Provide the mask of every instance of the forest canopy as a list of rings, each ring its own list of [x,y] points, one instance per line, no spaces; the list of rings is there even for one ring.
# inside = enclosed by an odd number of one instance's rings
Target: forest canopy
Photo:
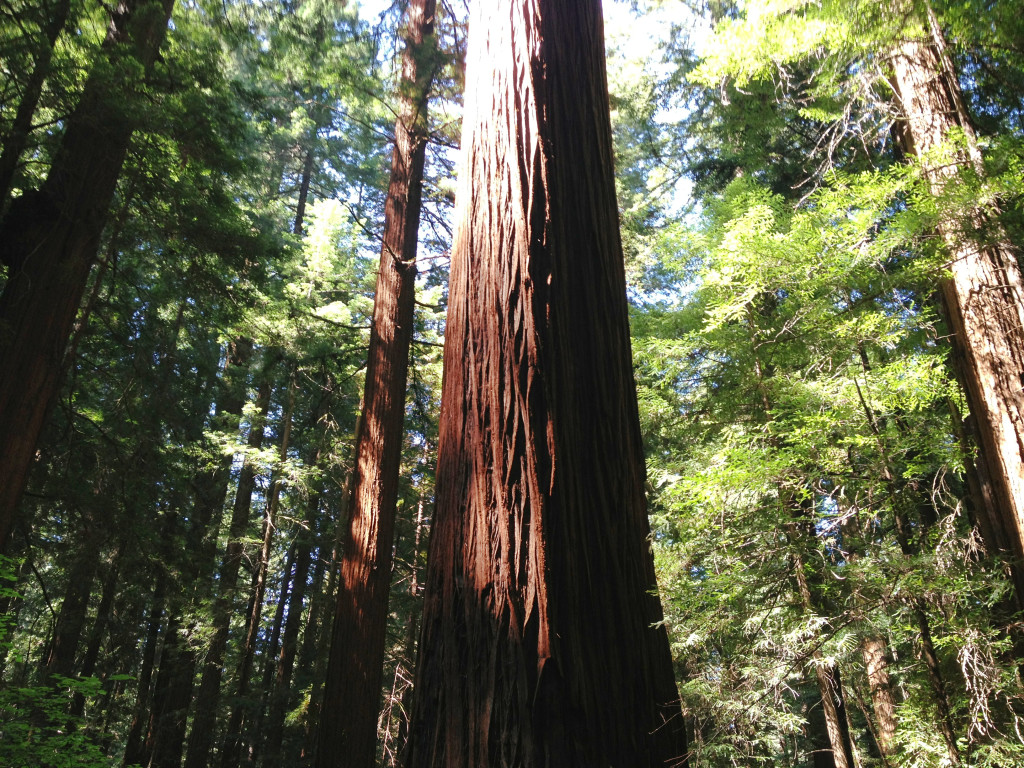
[[[181,0],[0,0],[0,766],[183,768],[539,765],[842,768],[1024,765],[1024,56],[1024,14],[1008,0],[562,0]]]

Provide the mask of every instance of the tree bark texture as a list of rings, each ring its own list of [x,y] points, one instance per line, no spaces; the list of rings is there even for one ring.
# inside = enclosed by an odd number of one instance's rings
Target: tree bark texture
[[[686,760],[685,734],[654,572],[644,492],[645,473],[630,349],[625,283],[615,190],[600,0],[498,0],[474,5],[457,232],[453,251],[445,348],[435,515],[430,548],[408,768],[499,766],[662,766]]]
[[[892,756],[896,729],[896,707],[888,671],[888,650],[885,640],[876,636],[864,637],[861,643],[861,651],[869,685],[875,721],[875,735],[882,757],[886,759]]]
[[[433,36],[436,0],[414,0],[408,4],[408,39],[403,55],[402,92],[385,214],[384,232],[366,373],[361,426],[357,429],[351,513],[344,543],[340,585],[332,630],[331,648],[321,713],[331,724],[319,728],[316,764],[320,768],[370,768],[375,764],[377,725],[381,693],[396,508],[403,433],[409,352],[412,338],[417,244],[427,132],[427,101],[434,73]]]
[[[950,278],[942,284],[943,300],[952,330],[954,364],[964,387],[993,504],[975,501],[989,517],[990,547],[1002,551],[1011,561],[1019,606],[1024,606],[1024,283],[1015,251],[1002,233],[984,243],[977,236],[989,226],[981,208],[969,212],[963,222],[945,221],[938,226],[949,255]],[[982,163],[972,126],[937,22],[930,10],[923,38],[904,41],[893,57],[894,84],[904,111],[911,150],[921,158],[933,193],[941,197],[965,167],[982,173]],[[966,144],[951,162],[929,156],[957,133],[962,133]]]
[[[138,86],[128,78],[138,70],[125,59],[133,59],[147,72],[152,66],[165,36],[173,0],[145,3],[140,0],[124,0],[113,9],[102,55],[109,60],[94,69],[70,118],[43,188],[16,199],[0,225],[0,261],[8,265],[9,276],[0,299],[0,547],[3,552],[45,419],[60,384],[64,353],[97,250],[136,120],[126,96]]]

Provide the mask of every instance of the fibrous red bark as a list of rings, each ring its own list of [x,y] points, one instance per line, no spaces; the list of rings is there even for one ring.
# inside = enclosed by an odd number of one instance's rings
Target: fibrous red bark
[[[645,472],[631,359],[625,284],[615,191],[600,0],[494,0],[474,6],[457,230],[452,257],[445,350],[436,502],[407,766],[411,768],[478,766],[661,766],[685,761],[685,734],[654,574],[644,491]]]
[[[981,233],[994,230],[979,207],[956,221],[949,217],[938,225],[949,256],[950,277],[942,284],[943,303],[951,326],[955,368],[964,387],[979,450],[978,473],[983,487],[976,501],[987,545],[1007,556],[1013,567],[1018,606],[1024,607],[1024,285],[1016,251],[997,228],[995,238],[981,239]],[[941,198],[966,168],[983,174],[982,161],[971,122],[936,19],[929,10],[923,34],[903,42],[893,56],[893,81],[905,114],[910,149],[920,157],[933,193]],[[958,134],[963,144],[959,150],[947,146]],[[935,156],[945,145],[952,156],[938,160]]]

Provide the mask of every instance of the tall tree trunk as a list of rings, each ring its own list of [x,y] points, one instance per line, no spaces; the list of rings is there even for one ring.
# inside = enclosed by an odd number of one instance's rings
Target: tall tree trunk
[[[437,489],[407,766],[414,768],[497,765],[548,766],[661,766],[686,760],[685,733],[655,578],[644,492],[645,471],[631,358],[624,273],[616,200],[600,0],[495,0],[474,5],[457,234],[452,254],[438,460]]]
[[[327,584],[322,593],[324,599],[315,603],[313,607],[318,609],[317,614],[324,614],[314,622],[312,614],[307,630],[314,629],[314,636],[307,639],[313,647],[320,647],[325,639],[329,641],[336,604],[337,584],[340,572],[342,553],[342,541],[348,526],[348,504],[351,500],[352,472],[349,472],[347,481],[340,497],[341,506],[337,523],[337,530],[327,568]],[[312,672],[312,684],[302,751],[300,756],[303,761],[311,761],[315,760],[327,667],[330,654],[319,653],[315,657]],[[356,434],[359,429],[357,419]]]
[[[205,768],[213,742],[226,647],[229,635],[233,604],[244,550],[244,542],[249,524],[252,498],[255,487],[256,470],[253,458],[247,453],[240,468],[224,558],[219,571],[217,597],[214,601],[210,643],[203,663],[200,685],[193,704],[193,726],[189,740],[185,764],[185,768]],[[266,365],[256,399],[256,414],[251,423],[246,445],[253,453],[262,447],[264,436],[264,424],[271,398],[272,386]]]
[[[45,665],[47,678],[55,675],[66,677],[73,675],[76,653],[84,626],[93,583],[99,563],[99,533],[92,522],[87,522],[88,529],[82,537],[82,549],[67,574],[67,585],[51,643],[48,649]]]
[[[90,632],[80,670],[81,677],[91,677],[95,671],[101,647],[111,616],[115,594],[119,585],[121,558],[127,546],[127,538],[122,538],[108,565],[107,573],[104,579],[96,619]],[[81,693],[76,693],[71,711],[72,716],[81,716],[84,710],[85,698]]]
[[[146,638],[137,685],[136,701],[133,710],[131,725],[125,741],[123,766],[146,765],[149,761],[149,752],[145,738],[148,715],[151,709],[150,699],[153,677],[165,603],[167,577],[162,571],[157,577],[150,605]]]
[[[1012,566],[1019,607],[1024,608],[1024,387],[1024,283],[1015,251],[1001,231],[982,243],[977,234],[993,230],[980,207],[964,215],[962,223],[947,219],[938,226],[948,252],[951,277],[942,284],[943,300],[952,331],[954,365],[964,387],[994,509],[989,505],[990,529],[996,540],[987,542],[990,547],[1004,552]],[[933,12],[929,7],[922,36],[903,42],[893,56],[893,81],[905,114],[910,149],[921,158],[933,193],[939,197],[965,168],[983,173],[981,156],[943,36]],[[950,160],[937,161],[928,155],[960,131],[967,145]],[[974,501],[984,508],[984,498]]]
[[[75,110],[68,119],[65,132],[43,188],[15,200],[0,224],[0,260],[9,266],[9,276],[0,299],[0,479],[0,552],[4,551],[17,505],[24,488],[35,448],[51,404],[59,388],[66,345],[88,279],[135,124],[134,112],[126,95],[135,91],[138,68],[123,59],[134,59],[146,73],[153,64],[166,32],[174,0],[161,0],[160,5],[123,0],[113,10],[101,56],[106,60],[94,67]]]
[[[199,627],[198,608],[209,596],[210,575],[215,569],[217,537],[230,477],[231,456],[216,461],[192,481],[194,500],[178,580],[180,599],[172,602],[155,694],[148,745],[151,750],[150,768],[179,768],[185,748],[186,727],[198,663],[199,647],[196,634]],[[244,403],[243,393],[253,352],[252,341],[242,338],[229,343],[213,420],[217,428],[237,430]]]
[[[282,480],[278,477],[271,482],[263,524],[261,552],[256,566],[245,639],[238,668],[237,700],[232,709],[228,723],[221,763],[222,768],[237,768],[241,763],[244,744],[243,735],[250,706],[246,703],[261,620],[271,553],[276,523]],[[295,400],[295,382],[293,377],[288,388],[288,401],[283,418],[283,425],[279,451],[279,460],[282,465],[287,458]]]
[[[267,766],[281,765],[281,752],[285,718],[290,701],[291,683],[303,610],[303,606],[311,562],[312,546],[311,531],[319,510],[311,504],[304,524],[300,529],[295,541],[294,568],[288,600],[287,618],[282,635],[280,655],[277,661],[266,725],[264,729],[265,737],[263,764]]]
[[[32,122],[46,79],[49,74],[54,50],[58,38],[66,25],[71,5],[70,0],[58,0],[43,30],[45,37],[44,43],[37,52],[32,70],[22,90],[15,116],[5,137],[0,155],[0,212],[6,207],[19,161],[27,145],[32,128]]]
[[[855,768],[855,757],[845,707],[845,699],[838,668],[827,663],[820,651],[816,650],[812,653],[811,663],[818,686],[827,731],[832,750],[832,756],[835,768]],[[816,612],[814,601],[802,555],[793,553],[793,570],[802,604],[809,613]],[[795,524],[792,529],[798,529],[800,524]]]
[[[344,554],[321,717],[328,719],[320,728],[316,764],[320,768],[371,768],[375,763],[377,726],[382,681],[395,518],[402,447],[409,352],[412,337],[417,244],[427,132],[427,103],[435,65],[433,32],[436,0],[412,0],[408,6],[408,38],[403,56],[402,93],[385,214],[384,233],[367,364],[361,427],[357,430],[351,515],[343,547]]]

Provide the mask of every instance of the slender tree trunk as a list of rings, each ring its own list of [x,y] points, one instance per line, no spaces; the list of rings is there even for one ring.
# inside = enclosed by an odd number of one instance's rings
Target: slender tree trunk
[[[14,514],[26,481],[38,438],[60,383],[66,346],[97,250],[134,127],[134,113],[125,96],[136,89],[130,78],[138,70],[121,58],[133,58],[148,72],[165,36],[173,0],[163,0],[159,7],[133,0],[123,0],[113,11],[101,56],[108,60],[93,68],[76,109],[68,119],[65,132],[43,188],[15,200],[0,224],[0,260],[9,266],[9,276],[0,299],[0,451],[0,552],[5,550]]]
[[[149,754],[144,737],[150,705],[150,697],[157,650],[160,640],[160,631],[164,609],[167,578],[162,571],[157,578],[151,602],[146,638],[138,680],[137,693],[129,732],[125,742],[123,766],[146,765],[149,761]]]
[[[247,454],[244,458],[239,474],[224,558],[219,571],[218,592],[213,608],[212,635],[203,664],[200,686],[193,704],[194,719],[186,757],[185,768],[206,768],[213,742],[226,647],[229,635],[233,604],[244,550],[244,540],[249,525],[252,497],[255,487],[256,470],[253,458]],[[266,366],[255,403],[256,414],[250,427],[246,446],[252,451],[257,451],[262,447],[264,436],[264,424],[273,391]]]
[[[987,544],[1004,553],[1012,565],[1019,607],[1024,608],[1024,387],[1024,285],[1016,251],[999,229],[983,243],[977,234],[992,230],[981,207],[967,213],[962,222],[947,219],[938,226],[948,252],[951,277],[942,284],[943,300],[952,331],[954,365],[964,387],[994,509],[988,507],[991,534],[997,539]],[[933,193],[940,198],[965,168],[982,174],[982,162],[975,136],[937,20],[929,7],[922,37],[904,42],[893,55],[893,81],[904,110],[910,149],[921,158]],[[966,141],[966,149],[954,151],[952,161],[929,156],[959,131]],[[985,509],[984,498],[975,501]]]
[[[288,600],[287,619],[281,638],[281,650],[276,666],[265,733],[263,764],[267,766],[281,765],[281,752],[285,718],[290,700],[292,674],[296,655],[304,601],[311,563],[312,545],[310,532],[318,512],[317,508],[311,505],[305,523],[300,529],[295,542],[294,571]]]
[[[238,668],[237,700],[230,714],[221,763],[223,768],[236,768],[240,765],[244,746],[243,733],[246,726],[247,713],[250,709],[246,701],[261,620],[274,533],[276,529],[276,516],[281,490],[281,481],[279,477],[273,480],[269,491],[263,525],[261,551],[254,575],[254,582],[247,624],[247,631]],[[295,400],[295,383],[293,379],[289,385],[289,396],[283,420],[283,427],[278,458],[282,464],[287,459]]]
[[[427,100],[434,72],[433,37],[436,0],[412,0],[408,6],[408,39],[403,57],[402,94],[385,214],[384,233],[366,373],[361,428],[357,431],[351,516],[343,548],[344,553],[321,716],[330,720],[319,729],[318,768],[371,768],[375,763],[377,726],[381,693],[399,471],[402,448],[409,351],[412,337],[417,244],[427,132]]]
[[[120,586],[119,581],[121,558],[127,545],[127,539],[122,539],[108,566],[107,573],[104,579],[96,619],[90,633],[80,670],[81,677],[91,677],[95,671],[101,647],[111,616],[116,590]],[[82,694],[76,693],[71,711],[72,716],[81,716],[84,710],[85,699]]]
[[[630,349],[625,282],[616,200],[600,0],[496,0],[474,5],[457,234],[453,251],[445,348],[437,485],[407,767],[448,768],[491,765],[592,767],[678,765],[686,759],[685,733],[654,573],[644,492],[645,472]]]
[[[305,214],[314,165],[315,157],[312,147],[306,152],[301,178],[295,218],[293,225],[293,233],[301,236],[304,224]],[[315,138],[315,134],[311,139]]]
[[[58,0],[44,29],[45,42],[36,55],[33,68],[23,88],[14,119],[4,139],[0,157],[0,212],[4,209],[12,189],[12,185],[19,161],[27,145],[32,128],[32,122],[46,79],[49,75],[53,53],[58,38],[66,25],[71,5],[70,0]]]
[[[845,708],[845,699],[838,670],[835,666],[827,664],[821,652],[816,650],[812,655],[811,661],[820,695],[826,728],[832,749],[832,756],[835,768],[855,768],[855,758]],[[793,556],[793,570],[797,583],[799,594],[804,607],[809,612],[815,612],[814,601],[802,556],[796,552]]]
[[[342,541],[348,526],[348,504],[351,500],[352,473],[350,472],[340,499],[342,507],[339,513],[337,529],[329,561],[327,565],[327,585],[322,594],[325,598],[314,605],[323,616],[314,623],[311,615],[311,623],[306,632],[312,627],[316,631],[310,643],[315,647],[320,647],[325,639],[329,640],[329,633],[332,627],[342,555]],[[302,750],[300,757],[304,762],[315,760],[324,688],[329,654],[320,653],[316,655],[313,665],[311,691]],[[358,433],[358,421],[355,429]]]

